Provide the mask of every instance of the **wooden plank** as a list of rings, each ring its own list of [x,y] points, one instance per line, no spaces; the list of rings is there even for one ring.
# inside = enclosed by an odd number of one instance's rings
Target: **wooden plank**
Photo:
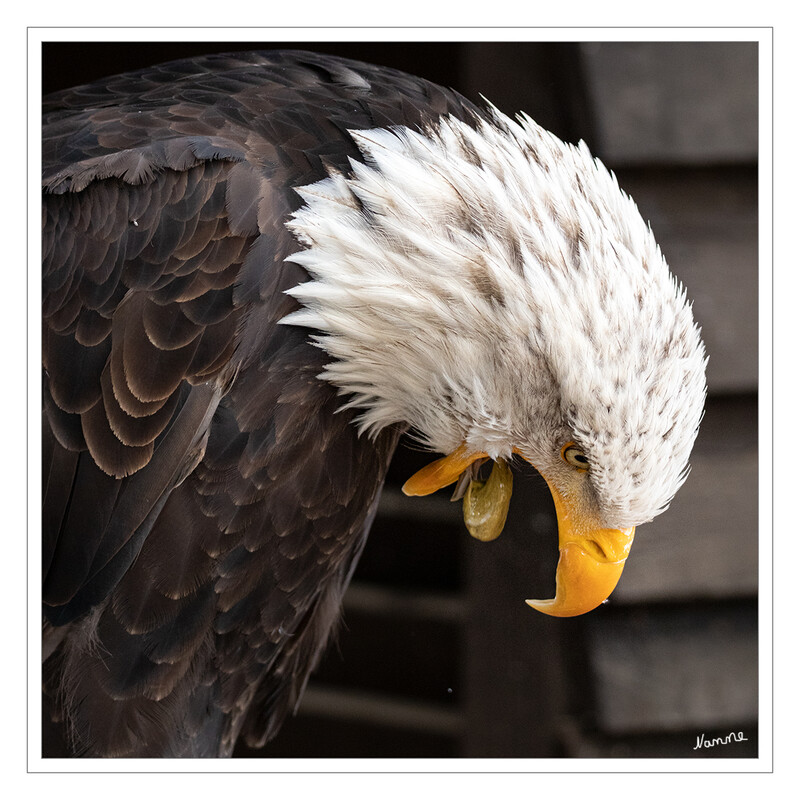
[[[713,163],[755,161],[758,148],[758,50],[755,42],[609,42],[583,44],[581,50],[598,130],[600,156],[614,166],[635,163]]]
[[[450,504],[446,493],[428,497],[407,497],[401,493],[397,479],[384,486],[377,515],[355,575],[355,580],[406,590],[441,592],[454,592],[461,588],[463,581],[459,559],[459,546],[463,525],[458,504]],[[400,469],[404,480],[416,470]],[[423,464],[436,457],[426,453]]]
[[[465,534],[464,545],[468,568],[468,592],[471,608],[465,631],[466,726],[463,755],[474,758],[495,757],[553,757],[558,755],[556,729],[565,702],[564,669],[562,639],[577,630],[571,621],[547,617],[534,611],[523,602],[526,598],[551,596],[557,556],[556,533],[549,492],[541,479],[525,481],[515,476],[515,489],[506,529],[496,541],[485,543],[472,540]]]
[[[457,593],[424,591],[411,591],[364,582],[354,581],[347,590],[343,602],[345,613],[354,612],[388,617],[399,616],[411,619],[433,620],[457,624],[463,622],[467,612],[467,604],[464,598]]]
[[[444,493],[419,497],[409,497],[403,494],[399,486],[393,486],[387,483],[380,497],[378,509],[378,515],[382,518],[394,518],[417,523],[429,524],[433,522],[457,526],[461,524],[460,504],[452,504]],[[437,455],[430,455],[428,460],[433,460]]]
[[[461,45],[461,90],[480,103],[480,94],[512,119],[520,112],[526,112],[541,125],[566,141],[592,140],[592,124],[589,100],[581,66],[581,55],[578,43],[568,42],[469,42]]]
[[[366,692],[322,689],[311,683],[296,715],[288,718],[278,737],[259,750],[251,750],[240,740],[235,753],[236,757],[337,759],[346,758],[454,758],[459,756],[459,733],[464,720],[456,711],[431,707],[426,704],[412,703],[385,695]]]
[[[614,734],[639,731],[688,730],[696,733],[754,722],[758,714],[758,656],[757,611],[755,602],[724,606],[639,609],[596,615],[586,620],[590,668],[596,695],[596,724],[601,731]]]
[[[459,735],[465,721],[459,712],[409,700],[348,690],[310,685],[301,702],[299,713],[308,717],[332,717],[338,720],[356,721],[393,728],[408,728],[451,736]]]
[[[753,168],[734,169],[654,171],[644,170],[622,170],[618,177],[622,188],[633,196],[643,216],[650,224],[671,269],[686,287],[710,357],[707,374],[711,392],[739,392],[755,390],[758,379],[758,239],[757,174]]]

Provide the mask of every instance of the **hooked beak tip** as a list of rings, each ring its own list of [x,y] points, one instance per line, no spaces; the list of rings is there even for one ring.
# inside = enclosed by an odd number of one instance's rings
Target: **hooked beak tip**
[[[525,600],[528,605],[544,614],[560,617],[569,617],[576,616],[589,612],[605,602],[616,586],[622,573],[626,558],[612,562],[598,559],[575,542],[569,542],[560,549],[560,556],[556,573],[556,593],[554,598],[545,600]]]

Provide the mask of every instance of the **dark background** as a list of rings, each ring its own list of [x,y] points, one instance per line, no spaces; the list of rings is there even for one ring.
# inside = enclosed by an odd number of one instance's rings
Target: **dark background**
[[[263,751],[237,750],[244,757],[750,757],[758,755],[757,588],[758,497],[757,442],[757,44],[744,42],[574,43],[318,43],[87,43],[69,42],[43,45],[43,92],[193,54],[292,46],[393,66],[457,89],[478,103],[482,94],[507,114],[522,110],[567,141],[585,140],[635,198],[677,276],[686,284],[710,354],[708,407],[693,458],[693,471],[668,512],[641,528],[620,585],[609,603],[583,618],[548,619],[525,606],[524,598],[552,596],[557,540],[552,504],[543,481],[529,468],[517,474],[509,524],[500,539],[487,545],[471,540],[444,491],[431,498],[404,498],[398,487],[430,458],[405,445],[398,451],[369,542],[345,601],[344,626],[294,718]],[[741,730],[748,741],[695,751],[698,736],[724,736]]]

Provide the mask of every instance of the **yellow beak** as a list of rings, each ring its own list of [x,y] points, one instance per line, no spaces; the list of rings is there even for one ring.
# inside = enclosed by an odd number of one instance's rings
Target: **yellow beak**
[[[477,459],[487,457],[486,453],[469,451],[465,443],[451,453],[425,466],[408,479],[401,489],[407,496],[422,496],[430,494],[455,482],[466,469]]]
[[[603,603],[615,588],[620,577],[634,537],[634,528],[618,530],[598,527],[580,513],[580,509],[548,481],[554,501],[558,522],[560,556],[556,573],[556,593],[554,598],[547,600],[526,600],[530,606],[548,615],[563,617],[576,616],[590,611]],[[486,457],[486,453],[469,451],[465,443],[448,455],[428,465],[413,475],[403,486],[403,493],[413,496],[427,495],[455,482],[474,460]],[[509,483],[503,491],[498,490],[497,503],[508,503]],[[478,536],[467,519],[467,525],[473,535],[485,541],[490,537]],[[491,538],[499,534],[499,529],[495,528]],[[482,500],[486,502],[485,491]]]
[[[528,605],[545,614],[561,617],[577,616],[592,610],[604,602],[615,588],[621,575],[633,541],[635,527],[620,530],[596,527],[586,520],[562,494],[548,482],[554,501],[558,523],[560,556],[556,572],[556,593],[554,598],[547,600],[527,600]]]

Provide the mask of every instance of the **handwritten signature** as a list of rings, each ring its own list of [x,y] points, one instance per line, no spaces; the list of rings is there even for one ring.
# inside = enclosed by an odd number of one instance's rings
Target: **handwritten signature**
[[[700,734],[696,739],[696,746],[692,749],[697,750],[703,748],[709,748],[734,742],[748,741],[741,730],[738,732],[732,732],[723,737],[715,737],[712,739],[706,739],[704,734]]]

